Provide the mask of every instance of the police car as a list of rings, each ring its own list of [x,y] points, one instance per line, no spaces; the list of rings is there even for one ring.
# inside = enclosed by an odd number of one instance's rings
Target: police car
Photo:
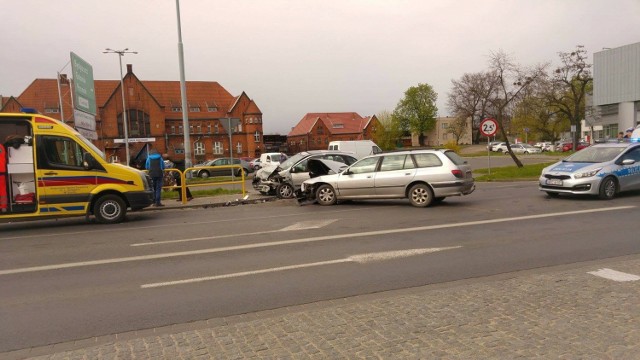
[[[545,192],[551,197],[556,197],[561,194],[594,195],[602,199],[612,199],[620,192],[640,189],[640,129],[636,129],[629,142],[604,143],[591,146],[579,151],[557,163],[543,169],[539,181],[539,190]]]

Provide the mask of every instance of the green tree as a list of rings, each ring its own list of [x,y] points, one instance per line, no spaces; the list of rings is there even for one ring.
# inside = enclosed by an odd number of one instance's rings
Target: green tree
[[[424,133],[430,131],[435,127],[437,112],[438,110],[436,104],[437,94],[429,84],[417,84],[419,86],[411,87],[405,92],[404,97],[398,104],[393,114],[399,121],[403,130],[407,130],[413,133],[418,134],[420,147],[424,145]]]
[[[380,124],[375,130],[374,137],[376,143],[382,150],[391,150],[395,149],[402,134],[402,131],[399,119],[395,118],[392,113],[386,110],[384,110],[377,114],[376,116]]]
[[[471,118],[466,116],[463,114],[458,114],[453,122],[452,121],[445,132],[452,134],[455,139],[455,145],[460,145],[460,139],[467,134],[469,125]]]

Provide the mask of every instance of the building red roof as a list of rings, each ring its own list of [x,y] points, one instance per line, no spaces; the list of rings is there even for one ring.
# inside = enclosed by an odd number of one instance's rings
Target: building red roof
[[[309,133],[313,128],[317,121],[321,121],[332,135],[343,134],[357,134],[362,133],[362,129],[369,123],[371,117],[362,117],[358,114],[354,112],[345,112],[343,113],[307,113],[287,135],[290,136],[304,135]]]

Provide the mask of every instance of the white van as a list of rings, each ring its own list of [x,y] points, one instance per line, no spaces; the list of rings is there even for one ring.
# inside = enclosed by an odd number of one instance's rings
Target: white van
[[[287,158],[288,157],[284,154],[280,153],[263,153],[260,157],[261,166],[263,167],[270,166],[274,167],[274,168]]]
[[[373,141],[369,140],[358,140],[356,141],[331,141],[329,144],[328,150],[334,150],[352,153],[358,160],[366,156],[381,153],[382,151]]]

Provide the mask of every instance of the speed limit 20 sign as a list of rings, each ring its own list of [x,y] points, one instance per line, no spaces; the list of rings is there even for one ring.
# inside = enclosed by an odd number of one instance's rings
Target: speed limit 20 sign
[[[485,118],[480,124],[480,130],[481,134],[485,136],[490,137],[495,135],[497,131],[498,125],[496,120],[492,118]]]

